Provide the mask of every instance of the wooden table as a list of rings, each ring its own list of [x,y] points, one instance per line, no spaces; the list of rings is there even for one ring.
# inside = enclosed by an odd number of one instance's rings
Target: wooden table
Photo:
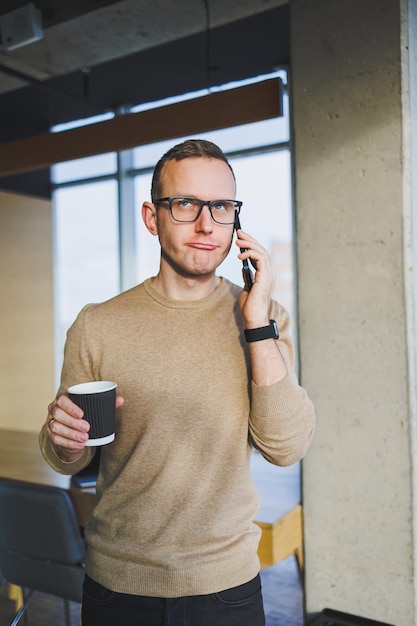
[[[300,570],[303,565],[302,552],[302,508],[299,502],[299,494],[297,489],[288,489],[288,477],[291,470],[286,468],[276,468],[265,462],[256,452],[252,464],[252,472],[260,497],[261,506],[256,522],[262,531],[258,552],[262,567],[268,567],[292,555],[296,556]],[[87,490],[79,488],[72,483],[70,476],[64,476],[56,472],[45,462],[39,449],[37,433],[0,429],[0,476],[39,484],[57,486],[68,490],[74,505],[80,525],[84,526],[95,504],[94,489]]]
[[[70,476],[65,476],[56,472],[47,464],[42,455],[39,446],[37,433],[0,429],[0,476],[32,483],[60,487],[67,490],[73,502],[80,525],[84,526],[95,503],[94,490],[82,490],[73,484]]]

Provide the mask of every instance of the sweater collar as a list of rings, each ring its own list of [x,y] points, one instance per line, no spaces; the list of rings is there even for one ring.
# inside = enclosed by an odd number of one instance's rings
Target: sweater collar
[[[165,307],[179,309],[194,309],[203,308],[215,303],[223,298],[228,288],[228,281],[221,277],[219,284],[211,294],[203,298],[196,300],[175,300],[167,297],[161,294],[154,288],[152,278],[149,278],[144,281],[143,285],[146,292],[152,299]]]

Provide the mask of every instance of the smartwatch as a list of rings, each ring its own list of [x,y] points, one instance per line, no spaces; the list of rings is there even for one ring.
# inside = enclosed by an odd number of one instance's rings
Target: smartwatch
[[[254,342],[263,340],[271,338],[275,339],[279,339],[279,333],[277,324],[275,320],[271,319],[269,325],[267,326],[251,329],[245,329],[244,331],[245,337],[247,342]]]

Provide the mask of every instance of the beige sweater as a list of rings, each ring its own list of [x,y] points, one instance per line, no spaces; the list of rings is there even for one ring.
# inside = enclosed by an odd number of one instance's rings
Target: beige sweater
[[[110,589],[124,593],[167,597],[206,594],[242,584],[255,576],[259,570],[257,551],[260,529],[252,523],[258,508],[258,499],[249,471],[250,441],[272,462],[279,465],[293,464],[304,455],[312,438],[315,420],[314,409],[303,388],[299,386],[292,368],[293,350],[288,337],[288,316],[282,307],[274,302],[271,312],[280,329],[279,347],[290,371],[282,381],[269,387],[260,387],[251,382],[247,348],[243,338],[243,325],[237,301],[240,289],[224,279],[212,295],[199,301],[172,301],[155,291],[150,280],[104,303],[85,306],[68,333],[62,377],[62,387],[90,380],[115,380],[126,403],[118,412],[115,442],[102,447],[100,474],[97,487],[97,503],[86,529],[88,548],[86,570],[91,577]],[[60,473],[73,474],[88,463],[95,449],[86,448],[81,459],[74,463],[64,463],[56,456],[43,428],[40,438],[42,451],[49,464]]]

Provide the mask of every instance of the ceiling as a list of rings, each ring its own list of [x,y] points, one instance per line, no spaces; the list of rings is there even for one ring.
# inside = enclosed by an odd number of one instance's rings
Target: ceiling
[[[42,39],[14,50],[7,50],[1,40],[0,49],[0,94],[20,88],[26,84],[35,84],[78,71],[84,75],[84,83],[88,83],[88,75],[95,66],[178,40],[232,23],[286,4],[286,0],[235,0],[227,2],[223,0],[134,0],[35,0],[32,4],[25,0],[2,0],[0,10],[0,22],[11,11],[20,10],[22,16],[30,3],[41,12],[44,35]],[[238,41],[236,45],[241,46],[246,42]]]
[[[3,41],[0,45],[0,143],[49,132],[51,126],[110,111],[117,112],[127,107],[270,72],[289,63],[289,8],[286,0],[108,0],[34,0],[33,4],[42,14],[43,39],[12,50],[7,50]],[[28,0],[0,0],[0,28],[8,13],[17,9],[27,10]],[[2,186],[15,186],[18,177],[2,178]]]

